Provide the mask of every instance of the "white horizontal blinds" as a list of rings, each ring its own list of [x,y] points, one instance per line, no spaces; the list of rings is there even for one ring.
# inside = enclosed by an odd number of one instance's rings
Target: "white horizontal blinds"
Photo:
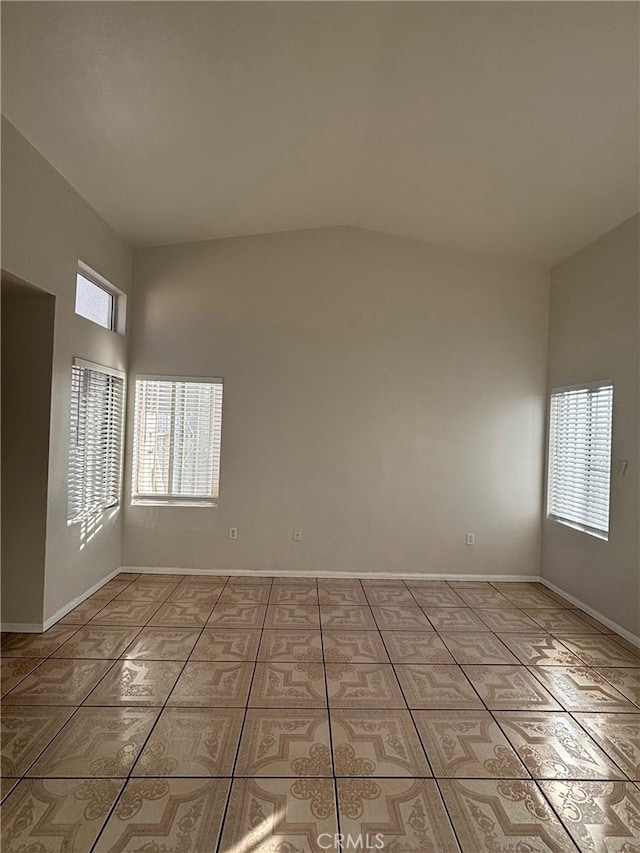
[[[122,378],[111,373],[102,372],[98,367],[75,364],[72,369],[68,498],[67,520],[78,521],[117,504],[120,496],[122,435],[124,394],[124,382]]]
[[[134,434],[133,498],[163,498],[173,500],[204,499],[214,501],[218,499],[222,413],[222,383],[218,381],[139,379],[136,384],[136,412]]]
[[[611,455],[611,438],[613,387],[608,384],[597,387],[587,387],[554,391],[551,396],[549,462],[548,515],[553,518],[571,523],[600,534],[608,534]]]

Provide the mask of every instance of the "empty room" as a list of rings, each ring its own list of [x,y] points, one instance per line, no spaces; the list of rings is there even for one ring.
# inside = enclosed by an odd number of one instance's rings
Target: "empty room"
[[[2,853],[640,853],[640,4],[632,2],[4,2],[2,15],[1,468]]]

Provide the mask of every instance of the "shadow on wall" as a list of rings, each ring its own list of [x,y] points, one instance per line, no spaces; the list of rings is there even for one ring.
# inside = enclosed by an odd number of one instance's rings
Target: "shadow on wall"
[[[106,523],[114,519],[120,509],[115,507],[109,510],[100,510],[84,517],[80,523],[80,551],[84,550],[89,544],[104,528]]]

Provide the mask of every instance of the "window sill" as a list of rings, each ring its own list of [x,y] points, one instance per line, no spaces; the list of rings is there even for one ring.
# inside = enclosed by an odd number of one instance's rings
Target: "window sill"
[[[192,507],[209,508],[218,506],[218,500],[195,500],[183,501],[167,499],[168,500],[156,499],[134,499],[130,502],[132,506],[174,507]]]
[[[609,541],[609,537],[608,533],[599,532],[582,525],[552,516],[547,516],[548,520],[556,522],[564,526],[587,534],[602,541]]]

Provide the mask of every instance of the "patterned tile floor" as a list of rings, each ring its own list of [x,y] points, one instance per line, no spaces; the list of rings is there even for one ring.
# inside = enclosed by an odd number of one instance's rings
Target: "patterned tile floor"
[[[244,578],[119,574],[43,635],[5,634],[2,638],[2,850],[6,853],[106,853],[110,851],[157,853],[318,853],[343,849],[417,853],[547,853],[640,853],[640,650],[539,584],[524,583]]]

